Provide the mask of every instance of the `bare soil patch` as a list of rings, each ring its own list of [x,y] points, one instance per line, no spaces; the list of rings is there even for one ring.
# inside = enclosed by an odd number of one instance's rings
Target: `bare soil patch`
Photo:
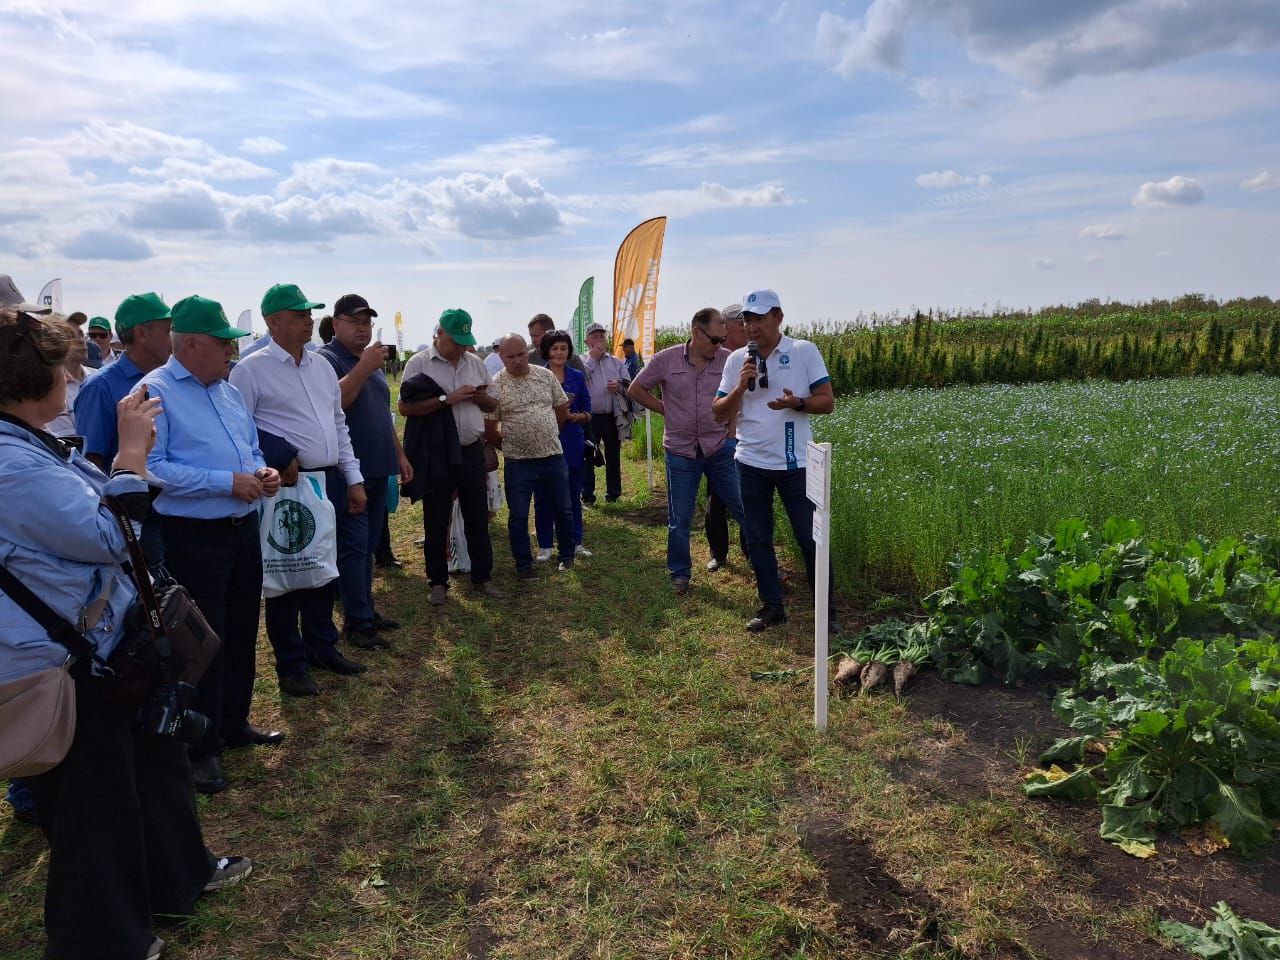
[[[1045,686],[1018,688],[991,686],[971,687],[950,683],[933,673],[921,677],[905,701],[912,712],[951,723],[959,735],[924,741],[917,756],[890,766],[898,779],[950,801],[997,795],[1030,805],[1050,817],[1071,840],[1062,882],[1084,884],[1091,899],[1114,906],[1144,906],[1156,911],[1163,917],[1199,924],[1210,918],[1210,909],[1218,900],[1226,900],[1242,915],[1267,920],[1280,916],[1280,851],[1275,843],[1251,862],[1226,851],[1209,857],[1197,857],[1180,836],[1165,834],[1158,839],[1159,856],[1145,861],[1127,855],[1098,835],[1100,812],[1094,805],[1026,800],[1018,788],[1018,757],[1033,765],[1039,753],[1056,738],[1068,732],[1050,708],[1052,691]],[[1044,957],[1066,960],[1076,957],[1107,958],[1106,950],[1124,948],[1116,955],[1128,959],[1173,956],[1154,943],[1120,945],[1073,941],[1060,921],[1048,921],[1034,929]]]

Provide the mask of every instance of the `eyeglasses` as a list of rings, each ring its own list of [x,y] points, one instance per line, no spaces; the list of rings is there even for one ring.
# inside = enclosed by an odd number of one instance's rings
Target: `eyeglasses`
[[[700,327],[694,327],[698,330],[709,340],[711,344],[718,346],[723,345],[727,340],[727,336],[715,336],[711,335],[704,329]]]
[[[107,331],[96,330],[88,332],[88,337],[92,339],[110,339],[111,334]]]

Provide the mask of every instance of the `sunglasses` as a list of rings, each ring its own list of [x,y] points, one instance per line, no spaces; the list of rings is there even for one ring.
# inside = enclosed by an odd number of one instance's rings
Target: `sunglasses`
[[[711,344],[718,346],[723,345],[727,340],[727,336],[715,336],[711,335],[701,328],[699,327],[700,332],[709,340]]]
[[[95,330],[88,333],[88,337],[92,339],[110,339],[111,334],[106,331]]]

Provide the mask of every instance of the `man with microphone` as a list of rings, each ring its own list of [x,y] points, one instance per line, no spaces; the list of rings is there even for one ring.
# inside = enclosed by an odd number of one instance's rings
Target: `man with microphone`
[[[806,496],[806,448],[811,436],[809,417],[833,412],[834,394],[827,369],[818,348],[810,341],[790,338],[782,333],[783,312],[776,292],[761,288],[743,297],[742,314],[749,342],[729,356],[713,408],[714,419],[725,424],[736,417],[738,442],[736,452],[745,525],[744,532],[762,606],[747,624],[748,631],[759,632],[786,621],[784,598],[773,541],[775,491],[780,498],[805,561],[810,589],[815,583],[815,546],[812,536],[813,506]],[[833,634],[840,629],[832,608],[828,628]]]

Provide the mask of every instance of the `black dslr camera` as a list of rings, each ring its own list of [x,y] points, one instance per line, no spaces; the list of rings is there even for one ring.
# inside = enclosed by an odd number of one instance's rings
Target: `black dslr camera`
[[[209,718],[189,707],[196,693],[196,687],[182,681],[164,680],[153,689],[148,700],[139,711],[139,722],[143,732],[162,736],[173,737],[191,745],[197,744],[207,737],[211,724]]]

